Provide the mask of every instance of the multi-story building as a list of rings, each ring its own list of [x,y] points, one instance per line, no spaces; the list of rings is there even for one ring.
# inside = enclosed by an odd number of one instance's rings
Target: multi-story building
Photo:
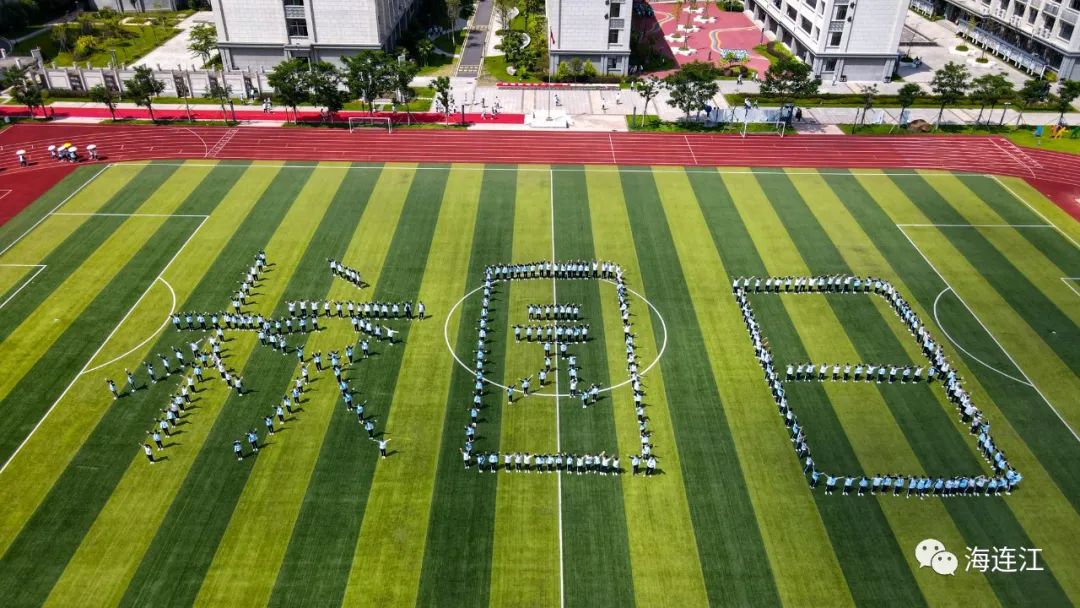
[[[272,67],[284,59],[298,57],[324,60],[337,63],[340,57],[364,50],[392,48],[406,27],[408,20],[419,0],[211,0],[218,33],[218,44],[225,68],[234,69]]]
[[[846,81],[888,81],[895,71],[901,34],[909,0],[748,0],[746,7],[762,25],[764,31],[771,32],[799,58],[812,66],[813,72],[827,82]]]
[[[1076,26],[1080,18],[1080,0],[917,0],[911,5],[922,12],[934,15],[943,15],[951,21],[959,23],[959,32],[1020,68],[1037,75],[1053,69],[1061,79],[1080,79],[1080,27]]]
[[[546,0],[546,15],[549,31],[549,69],[553,75],[559,64],[576,58],[591,62],[599,74],[626,75],[629,69],[630,45],[630,30],[632,14],[632,0]]]

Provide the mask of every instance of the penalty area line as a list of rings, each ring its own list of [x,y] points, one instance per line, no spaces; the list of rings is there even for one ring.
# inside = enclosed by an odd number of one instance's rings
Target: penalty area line
[[[97,172],[89,178],[75,190],[62,200],[52,209],[38,220],[14,240],[0,251],[0,257],[13,247],[27,235],[65,204],[85,188],[98,177],[112,166],[112,163],[105,165]]]
[[[0,476],[8,467],[78,381],[88,372],[90,365],[100,354],[144,299],[158,280],[163,280],[163,275],[171,266],[207,221],[208,217],[204,217],[198,225],[161,270],[154,280],[150,282],[144,291],[88,359],[81,370],[74,377],[8,458],[0,468]]]
[[[1080,282],[1080,277],[1061,277],[1060,280],[1065,283],[1066,286],[1078,296],[1080,296],[1080,291],[1071,283],[1076,282]]]
[[[35,267],[38,269],[29,277],[5,299],[0,304],[0,309],[7,305],[18,293],[32,282],[47,266],[43,264],[0,264],[0,267]]]
[[[953,287],[908,234],[903,227],[898,225],[898,228],[915,250],[948,288],[990,337],[1032,388],[1053,412],[1078,443],[1080,443],[1080,436],[1031,379],[1015,359],[1005,348],[974,311]]]

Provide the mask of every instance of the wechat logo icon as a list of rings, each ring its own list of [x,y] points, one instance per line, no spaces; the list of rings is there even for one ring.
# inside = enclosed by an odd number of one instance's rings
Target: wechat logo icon
[[[931,567],[933,571],[941,575],[955,575],[958,565],[958,561],[956,555],[946,550],[942,542],[934,539],[926,539],[919,543],[915,550],[915,555],[920,568]]]

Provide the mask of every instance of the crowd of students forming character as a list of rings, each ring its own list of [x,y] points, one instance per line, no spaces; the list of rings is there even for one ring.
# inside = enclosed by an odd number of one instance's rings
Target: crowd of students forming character
[[[943,350],[911,307],[890,282],[879,278],[844,275],[801,277],[740,277],[733,281],[732,289],[766,380],[812,489],[816,489],[823,481],[825,494],[830,495],[840,487],[843,495],[886,494],[923,497],[930,496],[987,496],[1002,493],[1008,494],[1022,481],[1022,476],[1010,466],[1004,451],[998,448],[990,434],[990,424],[973,402]],[[813,460],[804,429],[790,407],[767,340],[763,337],[748,299],[750,293],[872,293],[883,297],[906,326],[927,359],[927,365],[904,366],[872,364],[804,364],[786,366],[785,381],[827,380],[875,382],[923,382],[923,369],[926,383],[942,382],[948,398],[957,409],[959,418],[976,438],[980,451],[992,469],[992,474],[973,476],[938,476],[893,474],[845,475],[820,471]]]
[[[657,457],[653,451],[644,402],[645,391],[641,380],[630,319],[628,294],[621,267],[613,263],[594,260],[565,262],[541,261],[528,263],[491,265],[485,268],[483,288],[473,371],[475,376],[473,400],[469,408],[469,423],[465,425],[465,444],[460,450],[466,471],[476,464],[478,472],[529,472],[577,474],[620,475],[623,471],[619,455],[602,452],[595,454],[561,452],[538,454],[522,452],[475,451],[475,443],[479,436],[478,421],[483,404],[487,337],[489,330],[489,306],[496,283],[504,281],[534,279],[585,279],[606,280],[615,283],[623,327],[627,371],[630,379],[639,429],[640,450],[629,456],[632,473],[653,476],[657,471]],[[566,360],[571,398],[580,398],[582,409],[595,404],[599,397],[600,385],[595,383],[584,389],[578,389],[578,369],[576,356],[568,351],[568,343],[582,344],[588,340],[587,325],[566,326],[556,323],[542,326],[514,325],[515,339],[520,342],[523,331],[531,343],[534,328],[537,342],[543,343],[545,365],[537,373],[540,387],[546,386],[549,374],[558,374],[558,356]],[[530,320],[581,321],[581,308],[575,304],[531,304],[526,307]],[[530,397],[531,375],[516,383],[506,385],[507,403],[513,405],[516,393],[521,392],[522,399]]]
[[[371,323],[371,319],[424,319],[425,309],[423,302],[350,302],[300,300],[287,302],[288,315],[282,319],[266,317],[242,310],[267,267],[266,254],[260,250],[232,298],[231,311],[173,313],[170,318],[176,330],[209,331],[209,336],[189,343],[191,359],[186,358],[181,348],[173,347],[174,366],[164,354],[158,354],[163,374],[159,375],[151,360],[143,363],[151,385],[176,373],[185,376],[147,435],[153,443],[139,442],[151,464],[155,463],[154,452],[166,449],[163,438],[167,438],[183,416],[187,405],[210,369],[215,370],[220,379],[240,396],[245,396],[243,380],[237,371],[228,367],[221,355],[225,329],[257,331],[260,345],[268,346],[284,355],[295,354],[299,365],[298,376],[292,379],[281,399],[260,419],[268,435],[273,435],[298,410],[311,376],[310,362],[318,373],[325,371],[324,356],[347,410],[354,413],[369,439],[377,443],[382,457],[386,457],[386,445],[390,439],[375,433],[375,419],[365,415],[365,403],[354,403],[354,391],[345,377],[345,368],[352,365],[355,357],[368,358],[370,354],[369,337],[394,343],[395,331],[388,327]],[[359,340],[360,354],[349,344],[342,351],[316,352],[306,357],[303,343],[290,349],[286,335],[319,331],[320,309],[324,318],[349,316],[355,331],[365,335]],[[232,453],[240,460],[259,451],[260,442],[258,432],[252,428],[244,433],[244,441],[236,438],[231,445]],[[139,389],[135,375],[129,370],[125,370],[127,385],[122,393],[112,379],[105,380],[114,399]],[[331,260],[331,272],[359,286],[364,285],[358,272]]]

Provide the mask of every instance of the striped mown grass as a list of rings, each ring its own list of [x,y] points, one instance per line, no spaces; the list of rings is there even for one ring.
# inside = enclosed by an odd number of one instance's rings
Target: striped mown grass
[[[1012,178],[908,171],[767,171],[696,168],[225,162],[192,161],[80,168],[0,230],[0,301],[20,290],[0,311],[0,589],[6,605],[470,606],[787,605],[1071,605],[1080,601],[1080,500],[1078,377],[1080,299],[1061,278],[1080,275],[1080,226],[1026,183]],[[761,374],[730,287],[734,276],[849,274],[883,276],[899,289],[944,347],[1024,482],[1010,497],[943,499],[828,496],[810,489]],[[629,457],[640,445],[629,386],[608,391],[588,410],[576,398],[533,396],[510,405],[497,385],[484,387],[477,451],[618,452],[624,476],[465,471],[460,452],[475,378],[450,355],[474,361],[480,300],[485,265],[553,259],[612,260],[625,270],[639,361],[659,360],[644,376],[649,432],[663,473],[648,480],[629,476]],[[243,376],[249,393],[240,398],[210,372],[158,462],[150,467],[138,446],[180,377],[147,386],[140,363],[204,335],[163,326],[168,310],[220,310],[260,248],[272,264],[247,305],[250,311],[283,316],[294,299],[424,300],[430,319],[397,323],[399,344],[375,343],[373,356],[343,371],[390,446],[385,461],[343,404],[329,372],[315,373],[304,401],[276,435],[266,436],[261,421],[298,373],[298,360],[260,346],[252,333],[229,332],[226,362]],[[806,382],[787,386],[820,469],[838,473],[977,474],[988,467],[940,386]],[[601,281],[536,279],[496,284],[484,367],[490,379],[507,385],[532,375],[533,392],[569,391],[565,361],[546,387],[536,386],[542,349],[512,340],[529,304],[577,302],[593,339],[569,349],[578,359],[583,386],[625,381],[625,351],[614,285]],[[778,362],[922,361],[910,334],[883,299],[874,295],[752,295],[750,300]],[[1038,547],[1040,570],[1013,573],[965,571],[967,548]],[[309,355],[359,341],[346,321],[333,320],[317,333],[289,340]],[[958,555],[962,569],[949,578],[918,566],[913,548],[932,537]],[[140,390],[114,401],[103,385],[108,376],[122,383],[125,368],[138,371]],[[260,432],[261,451],[237,463],[230,444],[252,426]],[[359,269],[370,286],[361,290],[327,273],[327,257]]]

